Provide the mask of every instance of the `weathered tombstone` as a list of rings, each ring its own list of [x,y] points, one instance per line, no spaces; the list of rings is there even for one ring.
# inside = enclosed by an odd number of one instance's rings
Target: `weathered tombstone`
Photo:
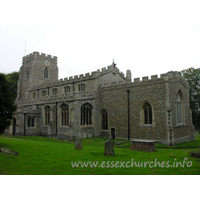
[[[6,154],[13,155],[19,155],[19,153],[15,151],[7,149],[8,148],[2,148],[1,150],[0,148],[0,152],[2,152]]]
[[[78,136],[75,136],[74,139],[75,149],[82,149],[82,145],[81,140]]]
[[[107,156],[111,156],[115,155],[114,150],[114,141],[110,138],[105,142],[105,146],[104,155]]]

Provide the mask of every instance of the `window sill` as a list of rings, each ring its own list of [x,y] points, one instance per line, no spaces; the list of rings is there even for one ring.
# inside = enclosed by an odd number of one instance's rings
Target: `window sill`
[[[153,124],[144,124],[141,126],[146,127],[153,127]]]
[[[81,128],[94,128],[93,125],[81,125]]]

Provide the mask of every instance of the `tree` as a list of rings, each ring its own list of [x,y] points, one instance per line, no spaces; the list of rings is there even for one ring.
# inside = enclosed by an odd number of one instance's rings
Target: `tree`
[[[14,96],[15,99],[17,96],[17,82],[19,78],[19,72],[13,72],[11,73],[6,74],[6,79],[9,83],[9,87],[10,87],[12,92]]]
[[[197,69],[193,68],[188,68],[190,69],[183,70],[181,71],[182,75],[187,81],[189,85],[190,91],[190,107],[192,111],[193,115],[193,122],[195,126],[195,127],[198,131],[200,128],[200,68]]]
[[[13,113],[16,109],[16,106],[14,102],[15,96],[12,91],[10,85],[9,87],[9,83],[6,79],[6,75],[2,74],[0,74],[0,133],[1,133],[11,124],[13,117]]]

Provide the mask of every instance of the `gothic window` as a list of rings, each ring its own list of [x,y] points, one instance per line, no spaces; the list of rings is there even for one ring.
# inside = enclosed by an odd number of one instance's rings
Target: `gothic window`
[[[146,102],[143,107],[143,120],[144,124],[152,124],[152,109],[151,105],[147,102]]]
[[[64,104],[62,104],[61,107],[61,120],[62,126],[68,126],[69,124],[69,109],[68,105]]]
[[[48,71],[47,66],[44,70],[44,78],[48,78]]]
[[[46,91],[44,89],[42,92],[42,96],[46,96]]]
[[[108,130],[108,118],[106,110],[103,110],[101,114],[101,120],[102,130]]]
[[[46,106],[45,109],[45,125],[48,125],[50,122],[51,109],[50,106]]]
[[[92,125],[92,107],[93,109],[92,105],[91,105],[88,103],[84,104],[81,106],[81,125]]]
[[[58,90],[59,89],[55,88],[51,91],[53,91],[53,95],[57,95],[58,94]]]
[[[177,124],[182,124],[183,122],[182,120],[183,116],[182,118],[183,113],[182,108],[182,98],[180,92],[177,94],[176,102],[177,110]]]
[[[85,84],[82,83],[78,85],[78,91],[85,91]]]
[[[29,78],[29,68],[27,68],[26,73],[26,78]]]
[[[28,122],[27,126],[30,127],[34,127],[34,123],[35,119],[32,117],[28,117]]]
[[[63,89],[65,90],[65,94],[69,93],[70,91],[70,86],[67,86]]]

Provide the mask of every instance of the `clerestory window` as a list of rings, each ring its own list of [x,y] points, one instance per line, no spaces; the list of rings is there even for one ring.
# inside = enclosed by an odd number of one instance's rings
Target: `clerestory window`
[[[82,83],[78,85],[78,91],[85,91],[85,85],[86,84]]]
[[[54,96],[58,94],[58,89],[56,88],[55,87],[52,91]]]
[[[70,91],[70,86],[67,86],[63,89],[65,90],[65,94],[69,93]]]
[[[42,96],[46,96],[46,90],[43,90],[42,92]]]

